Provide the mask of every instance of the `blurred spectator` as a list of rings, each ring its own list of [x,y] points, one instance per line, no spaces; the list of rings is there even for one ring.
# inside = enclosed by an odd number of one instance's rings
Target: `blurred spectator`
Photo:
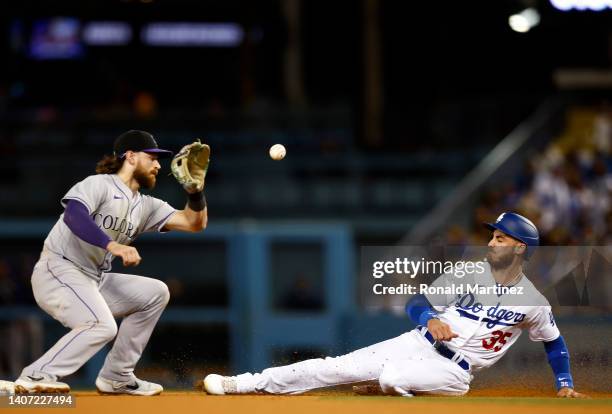
[[[591,245],[607,245],[611,240],[612,190],[612,158],[610,152],[610,143],[612,131],[610,112],[605,110],[595,113],[579,108],[568,115],[568,126],[562,135],[551,143],[542,156],[535,157],[527,164],[534,169],[527,168],[524,175],[517,178],[516,185],[503,185],[483,193],[480,205],[475,209],[472,234],[476,241],[485,241],[489,233],[483,230],[479,223],[494,220],[501,211],[513,210],[523,214],[532,219],[540,229],[542,245],[586,244]],[[456,228],[447,234],[447,239],[451,240],[456,239]]]
[[[154,96],[150,92],[140,91],[134,99],[133,105],[135,114],[140,118],[144,118],[149,119],[155,117],[157,110],[157,102]]]

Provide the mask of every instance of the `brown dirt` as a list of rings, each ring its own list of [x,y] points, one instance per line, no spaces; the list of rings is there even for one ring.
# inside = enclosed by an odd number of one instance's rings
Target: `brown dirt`
[[[102,414],[137,413],[155,414],[178,413],[203,413],[207,414],[222,413],[306,414],[337,413],[364,414],[380,413],[439,413],[450,412],[454,414],[509,411],[513,413],[555,414],[578,413],[609,414],[612,410],[612,394],[590,393],[592,398],[587,400],[566,400],[554,398],[552,393],[534,389],[494,389],[474,391],[465,397],[423,397],[407,398],[383,396],[377,397],[355,396],[348,392],[342,391],[321,392],[298,396],[210,396],[197,392],[177,392],[167,391],[156,397],[103,396],[93,392],[76,392],[72,394],[76,397],[76,409],[54,409],[52,413],[98,413]],[[41,413],[40,408],[35,409],[20,409],[19,413]]]

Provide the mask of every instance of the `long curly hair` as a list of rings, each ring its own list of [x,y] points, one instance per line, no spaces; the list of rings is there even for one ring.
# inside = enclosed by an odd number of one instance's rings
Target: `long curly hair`
[[[113,174],[119,171],[123,165],[124,159],[120,159],[113,155],[105,155],[101,160],[97,162],[95,170],[96,174]]]

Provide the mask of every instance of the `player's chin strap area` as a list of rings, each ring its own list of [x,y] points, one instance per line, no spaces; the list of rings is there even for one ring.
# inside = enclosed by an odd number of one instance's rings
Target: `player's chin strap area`
[[[424,338],[428,340],[434,347],[439,354],[448,359],[458,364],[463,370],[470,371],[470,364],[465,360],[464,356],[459,353],[453,351],[446,346],[442,342],[436,341],[426,327],[421,325],[417,325],[416,329],[422,334]]]

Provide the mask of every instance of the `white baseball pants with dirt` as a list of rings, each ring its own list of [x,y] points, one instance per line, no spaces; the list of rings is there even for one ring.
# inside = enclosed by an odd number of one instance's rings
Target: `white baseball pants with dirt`
[[[104,273],[98,282],[83,272],[71,262],[59,256],[44,252],[35,266],[31,280],[35,300],[42,309],[71,330],[40,358],[22,370],[22,375],[36,376],[42,373],[60,378],[75,372],[105,345],[115,338],[114,344],[99,374],[105,378],[118,381],[130,381],[133,375],[134,368],[140,357],[161,314],[169,300],[169,292],[167,286],[159,280],[139,276],[113,273]],[[123,318],[119,329],[114,317]]]
[[[395,338],[372,345],[341,356],[322,359],[312,359],[285,366],[269,368],[255,374],[247,373],[236,376],[238,393],[259,392],[277,394],[299,394],[310,390],[337,385],[366,381],[377,380],[385,393],[409,396],[415,393],[421,394],[462,395],[468,392],[472,375],[454,362],[440,355],[426,339],[418,331],[413,330]]]

